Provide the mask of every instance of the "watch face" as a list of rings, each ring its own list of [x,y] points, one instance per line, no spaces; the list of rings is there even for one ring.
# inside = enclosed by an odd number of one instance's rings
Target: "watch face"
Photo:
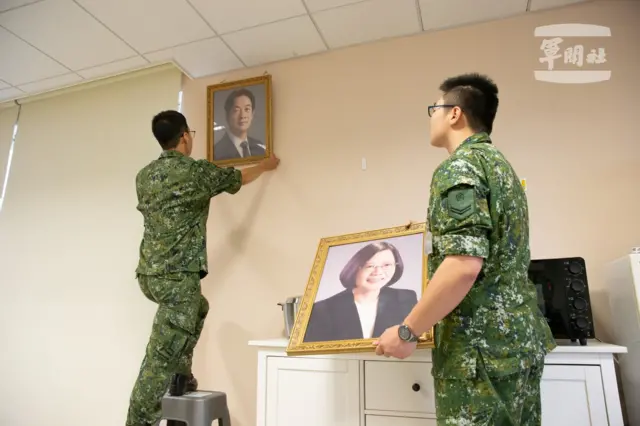
[[[409,330],[407,326],[402,325],[402,326],[399,327],[399,335],[402,340],[408,340],[410,339],[412,334],[410,330]]]

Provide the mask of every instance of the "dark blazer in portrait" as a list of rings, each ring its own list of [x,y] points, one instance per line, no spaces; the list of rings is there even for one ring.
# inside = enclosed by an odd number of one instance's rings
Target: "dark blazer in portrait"
[[[228,134],[225,134],[219,141],[215,143],[214,150],[214,160],[223,160],[235,158],[242,158],[236,147]],[[254,138],[248,137],[248,144],[251,156],[264,156],[266,151],[259,140]]]
[[[352,290],[346,290],[319,302],[314,303],[303,342],[310,342],[340,340],[362,339],[363,335],[360,321]],[[376,317],[374,326],[373,337],[378,337],[389,327],[401,324],[418,302],[416,292],[412,290],[387,287],[380,290]]]

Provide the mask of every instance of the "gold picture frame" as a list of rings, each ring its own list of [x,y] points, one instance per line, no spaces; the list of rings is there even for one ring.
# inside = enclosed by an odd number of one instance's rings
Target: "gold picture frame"
[[[211,85],[207,87],[207,160],[219,166],[242,166],[256,163],[270,156],[273,150],[272,131],[272,82],[271,75],[267,74],[262,76]]]
[[[365,352],[375,352],[373,341],[388,327],[399,324],[421,297],[427,287],[428,275],[427,256],[424,251],[424,240],[426,232],[426,223],[411,223],[407,225],[325,238],[320,241],[306,288],[301,301],[286,351],[288,355],[308,355]],[[377,305],[375,321],[363,321],[363,316],[356,311],[352,288],[371,285],[369,279],[356,274],[376,273],[388,268],[377,300],[383,301],[383,291],[389,303]],[[434,328],[419,337],[418,348],[434,348]],[[365,335],[361,324],[372,325],[370,338],[359,337]],[[317,302],[319,289],[323,292],[324,298]],[[357,284],[357,280],[364,280],[365,284]],[[355,338],[342,338],[347,335],[356,336]],[[386,310],[383,316],[382,311],[383,305]],[[311,329],[313,336],[307,336]],[[308,327],[312,318],[312,327]],[[313,317],[314,309],[318,309]],[[381,256],[387,256],[385,261]]]

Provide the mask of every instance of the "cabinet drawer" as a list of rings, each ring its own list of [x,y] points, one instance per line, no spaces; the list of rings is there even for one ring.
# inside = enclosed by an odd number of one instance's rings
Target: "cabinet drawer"
[[[434,384],[431,372],[432,364],[427,362],[389,361],[366,361],[364,367],[365,395],[365,409],[372,410],[423,413],[435,414],[435,407]]]
[[[437,426],[436,420],[432,419],[413,418],[392,416],[387,416],[367,415],[365,423],[366,426],[387,426],[391,425],[396,426]]]

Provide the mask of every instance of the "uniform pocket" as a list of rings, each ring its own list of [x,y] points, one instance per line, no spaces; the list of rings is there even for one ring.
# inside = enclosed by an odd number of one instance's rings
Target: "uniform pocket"
[[[149,348],[154,357],[169,363],[176,361],[183,355],[187,347],[193,336],[195,329],[195,321],[190,321],[182,315],[165,307],[160,307],[154,321]]]
[[[174,306],[170,306],[160,305],[154,321],[154,326],[167,327],[170,325],[172,329],[176,329],[181,330],[188,334],[194,334],[199,316],[199,299],[194,300],[194,301]]]
[[[141,275],[137,275],[137,278],[140,289],[144,295],[147,299],[153,302],[156,302],[149,288],[149,279],[147,276]]]
[[[477,372],[476,367],[476,363],[478,352],[471,344],[469,325],[469,318],[462,316],[452,316],[442,321],[436,326],[436,341],[435,347],[432,352],[433,356],[433,363],[432,374],[434,378],[441,379],[475,379]]]
[[[498,377],[516,374],[530,367],[535,360],[540,356],[540,347],[541,341],[534,315],[528,305],[524,304],[515,308],[509,309],[486,310],[477,317],[479,322],[477,326],[482,331],[476,340],[477,346],[483,358],[487,374],[491,377]]]
[[[154,321],[150,343],[150,349],[156,357],[167,362],[172,362],[178,359],[186,350],[194,339],[200,316],[201,302],[200,281],[197,273],[175,273],[159,276],[149,277],[148,282],[149,290],[157,301],[159,305]]]

